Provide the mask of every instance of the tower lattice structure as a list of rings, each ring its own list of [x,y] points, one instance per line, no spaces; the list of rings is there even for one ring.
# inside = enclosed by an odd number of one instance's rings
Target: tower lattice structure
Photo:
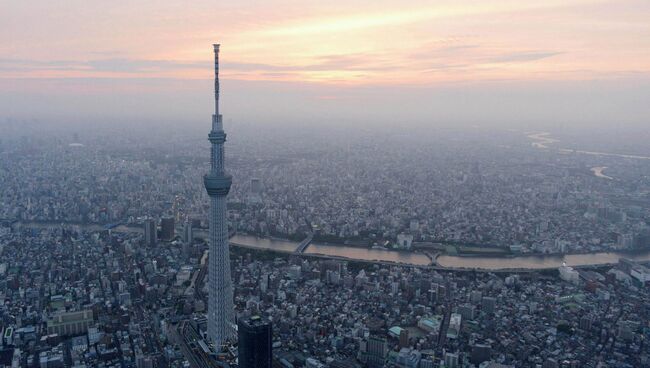
[[[226,199],[232,183],[232,177],[226,173],[224,166],[224,144],[226,140],[226,135],[223,129],[222,116],[219,112],[219,44],[214,44],[215,80],[214,84],[215,98],[215,112],[212,116],[212,128],[208,137],[211,144],[211,163],[210,172],[204,176],[204,184],[210,199],[209,228],[209,262],[208,275],[209,289],[208,312],[208,336],[217,348],[237,337],[234,325],[233,291],[230,268],[227,219],[226,214]]]

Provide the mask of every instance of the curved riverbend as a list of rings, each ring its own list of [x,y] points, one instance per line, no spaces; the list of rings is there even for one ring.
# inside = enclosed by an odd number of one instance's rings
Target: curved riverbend
[[[617,263],[620,258],[627,258],[638,261],[650,261],[650,249],[636,252],[605,252],[586,254],[554,255],[520,255],[509,257],[498,257],[486,255],[467,256],[439,255],[435,260],[433,266],[440,269],[461,270],[481,270],[485,271],[514,270],[524,271],[529,270],[554,269],[565,263],[570,266],[597,266]],[[426,266],[432,263],[430,257],[423,253],[382,249],[375,249],[356,247],[340,244],[326,244],[312,243],[307,248],[304,254],[309,255],[354,260],[420,266]],[[234,246],[239,246],[288,253],[293,253],[300,243],[283,239],[259,237],[245,234],[237,234],[230,238],[230,243]],[[105,230],[105,226],[94,224],[65,224],[26,222],[17,222],[17,225],[30,228],[57,228],[63,226],[75,228],[81,228],[92,231],[100,231]],[[142,226],[118,225],[112,231],[142,233]],[[199,237],[206,235],[204,230],[197,229],[195,235]]]
[[[614,179],[614,178],[605,174],[604,175],[604,170],[607,169],[607,166],[602,166],[600,167],[595,167],[591,168],[591,170],[596,177],[612,180]]]
[[[438,266],[446,268],[461,269],[459,268],[488,270],[521,269],[535,270],[559,268],[564,262],[571,267],[604,265],[617,263],[620,258],[626,258],[638,261],[650,261],[650,250],[639,252],[607,252],[587,254],[545,255],[523,255],[512,257],[503,257],[473,256],[469,257],[461,256],[442,255],[436,258],[436,262]]]
[[[650,261],[650,250],[637,252],[604,252],[588,254],[556,255],[521,255],[509,257],[500,257],[480,255],[470,256],[439,255],[434,262],[434,266],[444,269],[509,270],[536,270],[557,268],[564,263],[571,266],[596,266],[617,263],[620,258],[627,258],[639,261]],[[431,265],[431,260],[426,254],[413,252],[355,247],[339,244],[333,244],[311,243],[304,253],[307,255],[313,255],[371,262],[386,262],[409,265],[422,266]],[[231,240],[231,244],[260,249],[264,249],[283,252],[292,252],[298,247],[298,242],[276,239],[260,238],[249,235],[235,235]]]

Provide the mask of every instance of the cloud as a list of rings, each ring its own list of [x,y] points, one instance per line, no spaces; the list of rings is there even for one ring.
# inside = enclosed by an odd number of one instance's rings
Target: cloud
[[[96,71],[121,72],[136,72],[159,71],[179,70],[203,68],[211,64],[207,62],[186,62],[178,61],[156,60],[135,59],[123,58],[112,58],[110,59],[100,59],[88,61],[84,64]]]
[[[281,71],[293,68],[290,66],[285,66],[269,64],[259,63],[232,62],[222,62],[220,68],[221,68],[239,71],[241,72],[264,71]]]
[[[203,61],[199,62],[138,59],[130,58],[104,58],[84,61],[60,60],[46,61],[19,59],[0,59],[0,71],[10,72],[27,71],[67,71],[108,72],[133,73],[139,73],[173,71],[196,69],[209,70],[212,66],[211,61]],[[357,54],[348,54],[346,55],[327,55],[319,57],[314,63],[303,65],[280,65],[260,63],[230,62],[222,62],[222,68],[235,72],[254,72],[258,71],[270,73],[274,72],[283,73],[311,71],[352,70],[378,70],[390,68],[385,65],[380,65],[384,60],[373,55]]]
[[[455,43],[459,41],[452,40],[452,41],[435,42],[428,45],[425,45],[417,51],[409,53],[407,58],[415,60],[430,60],[434,58],[450,57],[457,58],[472,52],[479,51],[482,47],[481,45],[477,44]]]
[[[586,0],[563,1],[559,0],[555,1],[548,0],[540,3],[529,3],[520,1],[504,2],[500,4],[491,4],[487,2],[478,2],[470,4],[444,4],[410,7],[401,6],[381,11],[373,11],[369,9],[359,12],[341,14],[337,16],[313,17],[277,25],[270,28],[257,30],[258,34],[266,36],[306,36],[368,30],[368,29],[404,26],[411,24],[430,22],[435,20],[463,18],[546,10],[565,6],[569,3],[580,3]]]
[[[455,64],[449,63],[450,64],[444,63],[434,63],[430,65],[429,65],[427,69],[423,70],[423,72],[428,72],[445,71],[454,70],[467,69],[467,68],[472,66],[471,64],[467,64],[459,63]]]
[[[82,68],[78,63],[72,61],[58,60],[43,61],[37,60],[15,59],[0,59],[0,71],[25,71],[48,70],[78,70]]]
[[[500,55],[492,58],[487,61],[497,63],[524,62],[540,60],[562,54],[562,52],[546,51],[526,51],[524,52],[517,52]]]
[[[260,63],[224,62],[222,67],[232,70],[254,72],[252,71],[285,72],[332,71],[332,70],[355,71],[377,71],[390,69],[396,67],[379,55],[375,55],[359,53],[355,54],[324,55],[316,58],[315,62],[303,65],[286,65],[268,64]]]
[[[136,73],[181,70],[210,68],[210,62],[199,62],[156,60],[137,59],[127,58],[109,58],[107,59],[97,59],[85,61],[59,60],[44,61],[38,60],[16,59],[0,59],[0,71],[12,72],[25,71],[68,71],[113,72]]]

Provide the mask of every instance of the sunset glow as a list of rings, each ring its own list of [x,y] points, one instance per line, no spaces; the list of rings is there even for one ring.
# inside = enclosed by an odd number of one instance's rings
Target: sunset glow
[[[497,2],[477,1],[410,2],[406,5],[399,1],[323,2],[275,1],[224,5],[213,2],[197,2],[190,6],[183,2],[93,3],[71,1],[64,7],[57,2],[43,3],[5,2],[0,18],[0,78],[159,78],[210,79],[210,68],[206,66],[210,50],[206,45],[218,39],[223,45],[224,77],[228,79],[314,82],[333,84],[410,84],[414,85],[469,81],[518,80],[577,80],[647,75],[650,71],[650,4],[646,1],[605,1],[585,0],[543,1],[542,2],[502,1]],[[24,25],[34,20],[33,27]]]

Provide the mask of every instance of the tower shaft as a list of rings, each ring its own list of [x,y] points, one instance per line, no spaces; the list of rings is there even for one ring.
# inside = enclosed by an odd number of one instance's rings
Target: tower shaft
[[[223,130],[222,117],[219,113],[219,44],[214,44],[215,70],[215,112],[212,117],[212,128],[208,137],[211,144],[211,161],[210,172],[204,176],[204,184],[210,199],[209,228],[209,260],[208,275],[209,289],[208,312],[208,335],[217,348],[227,341],[235,338],[233,296],[230,268],[227,219],[226,198],[231,186],[232,178],[225,172],[224,163],[224,144],[227,136]]]

